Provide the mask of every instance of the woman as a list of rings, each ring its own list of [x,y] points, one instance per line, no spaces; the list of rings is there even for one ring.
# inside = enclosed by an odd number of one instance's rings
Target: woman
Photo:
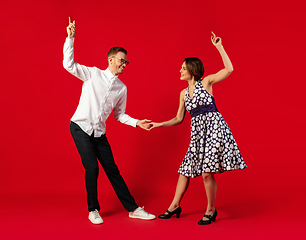
[[[150,130],[157,127],[173,126],[182,123],[186,110],[191,114],[191,138],[189,147],[185,157],[179,169],[179,177],[174,198],[171,204],[165,214],[159,215],[160,219],[168,219],[175,214],[178,219],[181,213],[180,202],[188,187],[190,179],[202,175],[204,183],[207,199],[207,208],[203,218],[197,223],[201,225],[207,225],[216,220],[217,212],[215,208],[215,204],[217,188],[216,181],[214,177],[215,174],[238,169],[243,169],[247,167],[241,155],[235,140],[227,124],[220,113],[217,110],[212,92],[212,85],[228,77],[233,70],[232,64],[222,45],[221,38],[212,33],[211,42],[217,48],[222,58],[224,64],[224,68],[215,74],[209,75],[201,79],[204,73],[204,66],[200,59],[196,58],[186,58],[180,71],[181,75],[180,79],[188,81],[188,87],[181,91],[179,108],[176,117],[168,121],[158,123],[152,122],[150,126]]]

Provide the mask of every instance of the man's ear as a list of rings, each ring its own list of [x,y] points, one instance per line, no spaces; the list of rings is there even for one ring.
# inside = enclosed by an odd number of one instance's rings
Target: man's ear
[[[112,56],[111,58],[110,56],[108,59],[108,64],[111,64],[113,60]]]

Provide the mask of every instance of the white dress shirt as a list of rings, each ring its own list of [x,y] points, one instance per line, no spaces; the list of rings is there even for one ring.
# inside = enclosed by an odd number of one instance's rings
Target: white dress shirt
[[[106,129],[106,125],[105,123],[112,110],[114,109],[114,116],[116,120],[128,125],[136,127],[138,119],[132,118],[125,113],[127,96],[127,89],[124,83],[120,81],[118,77],[113,75],[108,69],[104,70],[101,70],[96,67],[88,67],[74,62],[74,46],[73,48],[74,39],[66,38],[63,50],[64,56],[63,65],[65,69],[73,75],[82,80],[83,82],[82,90],[78,106],[71,120],[79,126],[85,132],[90,136],[94,131],[94,137],[99,137],[103,134],[105,134]]]

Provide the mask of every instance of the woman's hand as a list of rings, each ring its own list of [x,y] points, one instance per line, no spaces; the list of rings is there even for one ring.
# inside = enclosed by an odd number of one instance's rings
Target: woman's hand
[[[212,35],[211,38],[212,44],[216,47],[222,46],[222,42],[220,37],[218,37],[212,32],[211,31]]]
[[[67,26],[67,30],[68,38],[74,38],[75,34],[75,21],[71,22],[70,16],[69,18],[69,25]]]
[[[149,125],[148,130],[152,130],[154,128],[163,126],[162,125],[162,123],[151,122],[150,124],[149,122]]]

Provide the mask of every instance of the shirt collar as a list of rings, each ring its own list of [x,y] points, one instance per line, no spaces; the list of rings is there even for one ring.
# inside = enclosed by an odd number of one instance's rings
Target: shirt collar
[[[110,71],[108,67],[105,71],[105,73],[107,77],[108,78],[112,80],[118,78],[118,76],[114,76]]]

